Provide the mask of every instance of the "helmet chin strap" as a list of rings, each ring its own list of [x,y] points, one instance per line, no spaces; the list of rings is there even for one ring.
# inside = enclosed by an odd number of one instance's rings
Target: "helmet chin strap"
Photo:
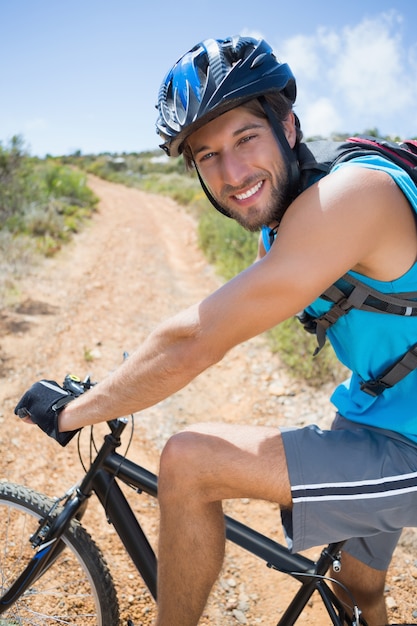
[[[300,185],[300,175],[299,166],[295,150],[292,149],[289,144],[281,124],[277,119],[271,107],[263,95],[258,98],[264,110],[273,131],[286,166],[289,178],[290,188],[290,196],[292,201],[296,198],[299,193]]]
[[[196,171],[202,188],[205,194],[211,203],[219,212],[228,217],[231,218],[232,216],[217,202],[208,189],[202,178],[196,165],[195,164]]]

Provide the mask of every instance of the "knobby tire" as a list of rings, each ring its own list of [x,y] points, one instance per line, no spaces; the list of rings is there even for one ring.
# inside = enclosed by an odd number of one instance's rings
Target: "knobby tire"
[[[66,547],[53,564],[7,611],[0,616],[0,626],[51,626],[55,624],[78,626],[112,626],[119,624],[119,608],[115,589],[111,575],[103,556],[91,537],[77,521],[73,520],[62,538]],[[44,517],[51,508],[54,501],[28,488],[10,483],[0,483],[0,590],[2,595],[22,571],[34,554],[29,538],[37,530],[39,518]]]

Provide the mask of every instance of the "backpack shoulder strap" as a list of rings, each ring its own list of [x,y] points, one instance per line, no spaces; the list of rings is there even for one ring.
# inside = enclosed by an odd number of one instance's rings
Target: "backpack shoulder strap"
[[[297,155],[300,171],[300,191],[303,191],[320,178],[328,173],[339,154],[341,143],[337,142],[322,140],[318,140],[305,143],[300,143],[297,149]]]
[[[326,290],[321,297],[333,303],[333,306],[322,316],[315,318],[303,319],[306,327],[314,323],[318,346],[315,351],[315,356],[325,344],[327,330],[341,317],[346,314],[354,308],[372,312],[386,313],[407,316],[417,316],[417,292],[409,292],[402,294],[384,294],[374,289],[350,275],[346,274],[338,281]],[[397,383],[417,367],[417,342],[399,359],[385,370],[380,376],[375,379],[364,381],[361,385],[361,390],[373,396],[379,395],[386,389]]]
[[[399,382],[415,369],[417,369],[417,343],[410,347],[406,353],[393,364],[388,367],[381,375],[374,379],[362,382],[360,386],[361,390],[372,396],[378,396],[386,390]]]
[[[357,136],[348,138],[345,143],[339,144],[339,153],[332,165],[337,163],[350,160],[357,157],[373,155],[378,154],[382,156],[396,164],[407,172],[417,186],[417,141],[413,140],[408,140],[401,143],[396,143],[380,138],[365,136]]]
[[[410,317],[417,316],[417,291],[404,293],[394,294],[383,293],[374,289],[365,283],[346,273],[342,278],[332,285],[322,294],[322,298],[333,303],[332,307],[325,313],[315,319],[318,345],[317,353],[323,346],[325,342],[326,331],[340,318],[354,308],[370,312],[384,313]]]
[[[342,142],[319,140],[299,144],[297,151],[297,156],[299,163],[301,178],[301,192],[320,177],[328,173],[335,164],[353,159],[357,157],[379,154],[400,166],[409,174],[413,181],[417,184],[417,140],[407,140],[402,143],[396,143],[380,138],[362,135],[349,138]]]

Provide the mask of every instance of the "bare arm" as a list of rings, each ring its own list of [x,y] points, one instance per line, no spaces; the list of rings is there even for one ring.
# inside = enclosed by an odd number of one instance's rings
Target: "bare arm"
[[[122,366],[93,389],[67,407],[60,416],[60,430],[67,430],[139,411],[160,401],[184,387],[201,372],[220,360],[229,349],[290,317],[318,297],[327,287],[348,270],[354,268],[382,280],[391,280],[407,270],[416,257],[416,240],[413,216],[403,195],[385,174],[343,170],[328,177],[298,198],[289,209],[282,223],[277,240],[268,254],[200,303],[161,324]]]

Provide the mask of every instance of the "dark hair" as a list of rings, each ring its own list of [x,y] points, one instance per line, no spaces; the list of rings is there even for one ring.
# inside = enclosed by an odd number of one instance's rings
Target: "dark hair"
[[[278,122],[282,123],[288,116],[292,109],[292,101],[281,93],[283,92],[269,92],[264,95],[265,100],[269,105]],[[241,104],[238,103],[236,106],[241,106],[249,110],[254,115],[258,117],[267,119],[267,116],[263,107],[258,98],[252,98],[252,99]],[[194,168],[194,160],[189,146],[187,140],[185,140],[182,153],[185,161],[186,168],[190,170]],[[299,121],[297,116],[295,116],[296,124],[296,140],[298,144],[302,140],[303,134],[301,130]]]

